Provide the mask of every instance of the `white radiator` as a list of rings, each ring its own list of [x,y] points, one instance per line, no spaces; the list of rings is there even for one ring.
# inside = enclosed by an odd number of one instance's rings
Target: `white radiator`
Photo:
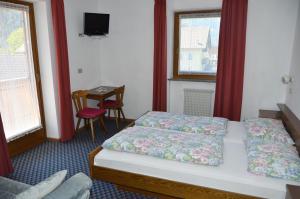
[[[193,89],[184,89],[184,114],[198,116],[212,116],[212,110],[213,96],[214,92],[213,90]]]

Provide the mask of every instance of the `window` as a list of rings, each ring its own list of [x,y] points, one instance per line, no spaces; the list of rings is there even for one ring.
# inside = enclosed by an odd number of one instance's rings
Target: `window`
[[[220,15],[220,10],[208,10],[210,11],[184,12],[175,13],[174,44],[174,58],[173,79],[191,79],[214,80],[217,72],[218,45],[219,43]]]
[[[44,132],[41,96],[41,89],[39,79],[39,75],[37,50],[33,12],[33,5],[30,3],[18,1],[0,1],[0,109],[6,137],[8,141],[11,141],[29,133],[40,132]]]

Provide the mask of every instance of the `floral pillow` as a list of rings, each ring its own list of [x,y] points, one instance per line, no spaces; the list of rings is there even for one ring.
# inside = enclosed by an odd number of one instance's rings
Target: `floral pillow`
[[[144,115],[134,122],[136,126],[140,126],[156,128],[173,130],[192,133],[211,135],[217,135],[224,136],[227,132],[227,127],[228,119],[215,117],[193,116],[188,115],[171,113],[165,112],[149,112]]]
[[[265,141],[266,142],[282,143],[285,144],[292,145],[295,143],[294,142],[288,133],[285,129],[281,121],[279,120],[270,119],[264,118],[259,118],[255,119],[249,119],[244,122],[244,125],[246,129],[247,133],[247,138],[250,139],[260,139]]]
[[[259,175],[271,177],[284,179],[287,180],[291,180],[300,182],[300,158],[293,158],[288,156],[282,155],[276,153],[272,154],[264,153],[256,152],[258,153],[252,153],[252,154],[248,156],[248,171],[254,174]]]
[[[248,129],[247,132],[247,139],[260,140],[267,142],[280,143],[288,145],[294,145],[294,142],[288,133],[288,132],[283,129],[282,130],[274,129],[266,129],[260,130]]]
[[[245,122],[246,127],[248,125],[252,125],[264,127],[268,127],[279,128],[284,129],[284,126],[281,120],[274,119],[268,118],[250,118],[252,119],[246,119]]]
[[[246,143],[246,145],[248,156],[249,157],[255,156],[258,153],[262,153],[270,155],[275,155],[280,156],[294,158],[298,158],[299,156],[296,147],[289,145],[285,145],[280,143],[264,142],[260,141],[262,140],[247,140]]]

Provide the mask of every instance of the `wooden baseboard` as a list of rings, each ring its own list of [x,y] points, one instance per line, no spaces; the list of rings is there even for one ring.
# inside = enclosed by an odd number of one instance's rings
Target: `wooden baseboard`
[[[53,142],[59,142],[62,141],[58,138],[47,138],[48,141]],[[89,126],[85,127],[87,126],[83,126],[79,128],[77,133],[79,133],[83,132],[84,129],[88,129],[90,128]],[[135,121],[134,119],[121,119],[121,121],[125,121],[126,122],[131,123]],[[115,120],[115,117],[112,117],[108,120]],[[100,119],[95,119],[94,122],[96,122]],[[106,119],[108,119],[107,117]]]
[[[59,142],[62,141],[58,138],[51,138],[47,137],[47,140],[51,142]]]
[[[153,192],[146,191],[144,190],[136,189],[129,187],[117,185],[116,184],[117,188],[118,189],[124,191],[136,193],[141,194],[147,196],[153,197],[161,199],[180,199],[180,198],[169,196],[161,194],[160,194]]]
[[[132,122],[136,120],[134,119],[130,119],[126,118],[125,120],[121,118],[120,121],[123,121],[131,123]],[[105,117],[106,119],[110,120],[114,120],[117,118],[115,117],[109,117],[111,118]]]
[[[83,124],[83,126],[79,128],[77,133],[78,133],[82,132],[86,127],[87,129],[91,127],[87,126],[84,126]],[[124,121],[130,123],[134,122],[136,120],[132,119],[126,119],[128,118],[124,119],[126,120],[122,119],[119,121]],[[105,119],[112,120],[113,122],[116,118],[115,117],[111,117],[109,118],[105,117]],[[94,122],[96,122],[100,119],[94,119]]]
[[[12,141],[8,143],[8,150],[11,158],[33,148],[41,144],[45,141],[46,141],[46,137],[45,133],[43,129],[41,129],[41,130],[34,133],[31,133],[22,137]]]

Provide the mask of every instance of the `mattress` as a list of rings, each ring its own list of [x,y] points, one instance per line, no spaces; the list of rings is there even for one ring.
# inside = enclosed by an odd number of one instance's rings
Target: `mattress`
[[[228,133],[224,139],[224,163],[217,167],[197,165],[192,164],[160,159],[154,157],[113,151],[104,149],[95,156],[94,164],[98,166],[120,170],[169,180],[200,186],[211,188],[259,197],[265,198],[280,199],[285,198],[286,188],[286,184],[300,185],[300,183],[278,179],[270,178],[261,176],[257,176],[247,172],[247,160],[245,148],[243,141],[245,133],[242,123],[236,122],[228,122]]]
[[[227,125],[227,129],[228,133],[227,134],[224,138],[224,142],[236,143],[243,144],[244,144],[244,140],[246,139],[246,131],[244,126],[242,122],[230,121],[229,121]]]

